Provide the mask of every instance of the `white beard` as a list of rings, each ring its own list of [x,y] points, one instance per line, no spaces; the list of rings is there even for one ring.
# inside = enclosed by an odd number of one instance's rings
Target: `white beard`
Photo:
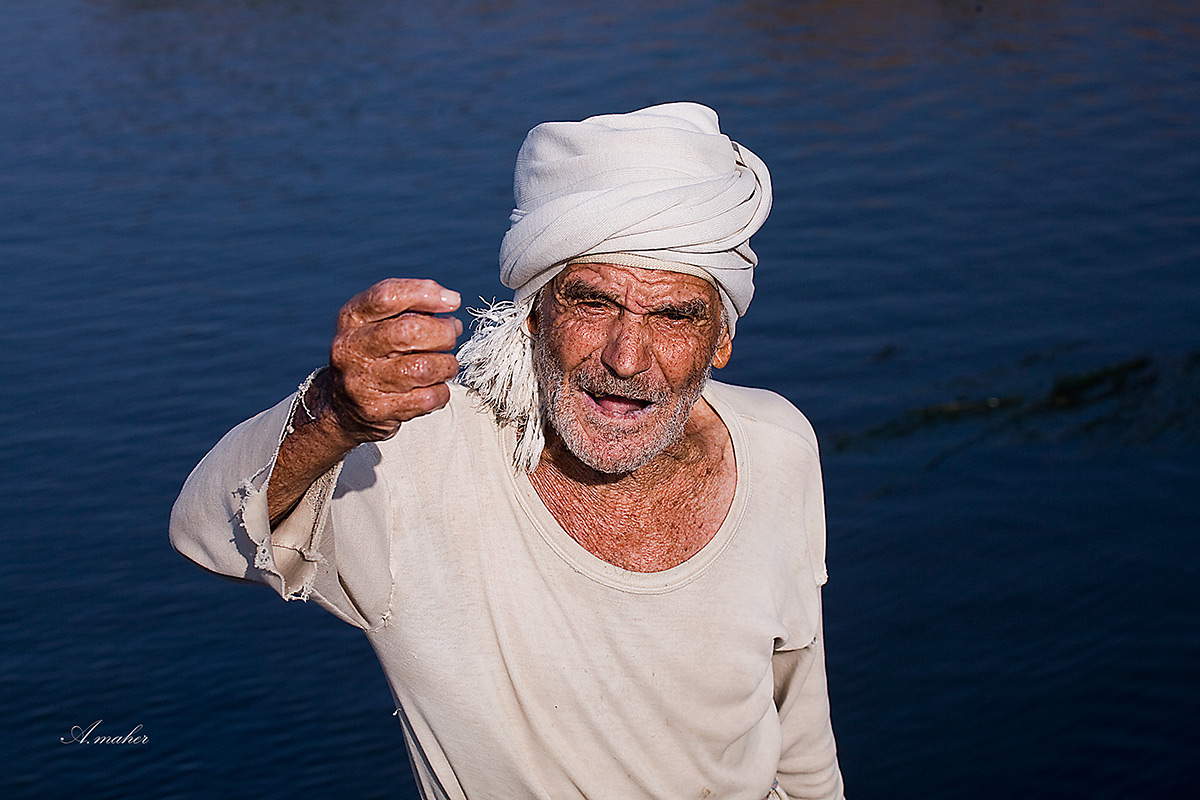
[[[680,438],[692,410],[710,376],[710,365],[675,397],[668,416],[659,422],[649,437],[620,441],[627,435],[625,431],[614,430],[597,421],[591,423],[594,432],[613,435],[606,446],[600,447],[588,441],[587,435],[571,413],[571,399],[574,391],[584,391],[643,399],[660,405],[671,400],[671,392],[655,387],[639,377],[620,379],[606,372],[590,375],[578,371],[569,382],[565,373],[546,345],[547,337],[538,337],[534,343],[534,365],[540,384],[543,419],[551,425],[574,456],[593,470],[608,474],[626,474],[646,465]]]

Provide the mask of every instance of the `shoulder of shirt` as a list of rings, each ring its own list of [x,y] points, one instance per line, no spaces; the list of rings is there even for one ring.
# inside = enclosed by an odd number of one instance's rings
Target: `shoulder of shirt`
[[[796,436],[808,443],[813,449],[817,450],[817,441],[814,429],[809,421],[789,400],[771,390],[739,386],[710,380],[705,389],[705,395],[709,395],[729,406],[744,424],[759,424],[771,426]]]
[[[451,444],[455,436],[465,435],[469,437],[489,435],[496,425],[495,418],[484,402],[476,395],[457,383],[449,383],[450,399],[446,406],[402,423],[395,437],[377,443],[383,453],[393,455],[403,451],[406,447],[418,442],[421,446]]]
[[[450,404],[453,405],[465,404],[473,407],[479,411],[486,411],[486,406],[480,397],[465,386],[454,380],[446,384],[450,390],[451,397]]]
[[[488,418],[493,416],[485,402],[476,394],[464,386],[456,382],[449,382],[450,398],[446,406],[405,423],[401,427],[420,421],[427,421],[434,424],[446,424],[449,420],[458,415]]]

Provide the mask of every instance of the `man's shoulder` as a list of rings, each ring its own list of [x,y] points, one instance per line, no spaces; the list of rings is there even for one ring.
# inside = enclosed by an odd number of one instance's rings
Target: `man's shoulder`
[[[494,415],[486,403],[478,394],[455,381],[446,384],[449,391],[449,402],[441,408],[403,424],[412,426],[415,422],[432,426],[444,426],[467,421],[471,424],[480,424],[485,425],[494,420]]]
[[[411,451],[415,447],[437,450],[446,447],[452,448],[463,444],[464,440],[478,444],[495,439],[496,422],[493,414],[478,396],[456,383],[449,383],[450,399],[444,407],[402,423],[395,437],[378,443],[385,457],[389,457]]]
[[[810,422],[801,411],[787,399],[775,392],[765,389],[741,386],[711,380],[705,388],[705,397],[716,401],[731,410],[745,423],[773,426],[781,431],[792,434],[807,442],[815,449],[818,445],[815,432]]]

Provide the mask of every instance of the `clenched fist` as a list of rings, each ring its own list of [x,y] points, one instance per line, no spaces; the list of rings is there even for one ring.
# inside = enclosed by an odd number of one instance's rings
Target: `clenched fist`
[[[427,279],[385,279],[352,298],[341,310],[331,348],[330,368],[319,376],[310,390],[308,408],[313,415],[330,414],[348,438],[358,443],[385,439],[395,434],[401,423],[442,407],[450,400],[447,382],[457,375],[458,363],[451,351],[463,329],[460,319],[436,315],[457,311],[461,301],[459,294]]]

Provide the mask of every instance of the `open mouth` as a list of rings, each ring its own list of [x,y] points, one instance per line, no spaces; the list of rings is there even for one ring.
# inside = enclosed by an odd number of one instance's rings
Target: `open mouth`
[[[621,395],[586,392],[587,396],[605,413],[610,416],[627,417],[635,415],[652,405],[651,401],[643,399],[627,397]]]

